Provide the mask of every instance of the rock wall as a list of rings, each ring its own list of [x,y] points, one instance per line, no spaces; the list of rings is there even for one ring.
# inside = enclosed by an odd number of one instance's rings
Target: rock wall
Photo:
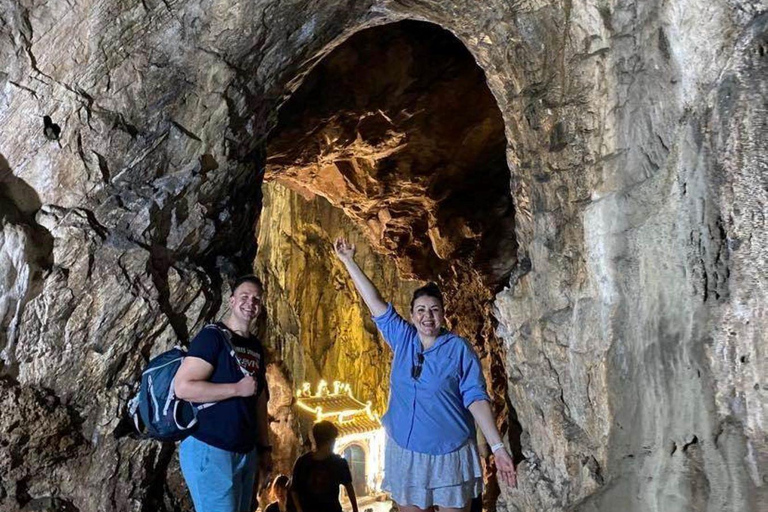
[[[733,186],[755,177],[751,169],[764,166],[765,158],[750,150],[762,129],[747,120],[765,108],[764,79],[756,79],[765,65],[760,48],[765,39],[765,17],[757,17],[741,30],[723,30],[749,21],[757,6],[742,5],[735,13],[722,5],[617,4],[597,10],[604,24],[583,40],[587,51],[573,60],[575,69],[587,73],[592,87],[571,90],[590,97],[588,110],[576,104],[562,106],[560,121],[570,140],[555,160],[573,162],[558,172],[529,189],[531,200],[530,226],[520,225],[521,240],[529,228],[533,237],[527,245],[532,270],[497,298],[501,333],[510,345],[509,367],[518,369],[513,400],[526,431],[523,445],[540,447],[528,458],[537,492],[509,499],[510,503],[580,510],[609,510],[623,506],[638,510],[765,510],[765,448],[764,399],[756,398],[763,361],[741,362],[734,353],[753,354],[766,335],[739,334],[764,315],[760,307],[740,306],[759,280],[749,271],[737,277],[740,214],[729,214],[722,194],[750,209],[766,209],[762,192],[747,193],[738,201]],[[743,109],[730,120],[741,127],[737,136],[723,127],[719,111]],[[587,12],[572,11],[572,27],[586,37]],[[525,418],[537,415],[547,419],[548,429],[527,429]],[[723,173],[734,157],[740,161],[739,179]],[[744,149],[722,153],[723,136]],[[746,314],[738,320],[728,317],[735,308]],[[751,254],[759,268],[765,255]],[[731,85],[756,80],[752,88]]]
[[[0,277],[0,311],[3,397],[16,407],[0,416],[0,460],[9,461],[0,476],[0,509],[45,505],[58,510],[180,510],[187,506],[172,447],[120,437],[119,416],[145,360],[219,315],[228,277],[251,267],[256,248],[255,230],[268,131],[278,123],[277,110],[325,56],[360,30],[406,19],[428,21],[454,33],[481,67],[504,127],[517,251],[493,308],[509,398],[523,428],[520,488],[504,491],[497,502],[501,510],[763,511],[767,509],[766,359],[766,80],[768,25],[765,0],[671,0],[499,1],[231,2],[210,0],[41,2],[1,0],[0,5]],[[38,417],[53,425],[46,433],[33,428]],[[435,238],[416,247],[441,250]]]
[[[356,396],[371,400],[376,411],[383,415],[388,399],[389,354],[387,346],[383,346],[365,305],[348,285],[346,272],[332,253],[332,242],[339,236],[344,236],[357,245],[357,260],[363,269],[376,277],[382,294],[406,315],[412,291],[421,284],[415,281],[401,281],[392,263],[369,248],[364,238],[340,211],[321,198],[307,199],[287,188],[273,183],[264,183],[263,188],[264,197],[258,241],[257,269],[264,278],[267,295],[266,307],[269,314],[265,339],[279,361],[284,361],[295,383],[308,381],[314,385],[321,379],[349,382]]]
[[[263,200],[258,233],[257,273],[264,279],[267,316],[264,338],[270,360],[281,377],[273,379],[269,390],[285,399],[271,400],[270,411],[275,432],[276,470],[290,473],[295,458],[302,453],[304,439],[298,438],[291,398],[304,382],[310,382],[313,390],[322,378],[331,383],[335,380],[349,383],[356,397],[372,403],[373,411],[383,416],[388,400],[389,374],[391,353],[379,335],[367,309],[350,284],[345,270],[333,254],[331,243],[339,236],[344,236],[357,245],[357,262],[368,273],[375,276],[382,295],[401,312],[407,314],[411,294],[420,282],[401,280],[392,261],[371,250],[365,238],[342,212],[320,197],[304,197],[284,186],[271,182],[262,184]]]

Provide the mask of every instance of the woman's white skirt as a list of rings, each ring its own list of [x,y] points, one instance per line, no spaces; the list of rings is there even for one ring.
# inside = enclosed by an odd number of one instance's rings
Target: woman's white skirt
[[[411,451],[401,447],[387,435],[385,453],[385,466],[382,487],[391,494],[393,500],[400,505],[414,505],[424,509],[435,505],[453,508],[462,508],[472,499],[483,492],[482,466],[474,439],[470,439],[458,449],[447,454],[433,455]]]

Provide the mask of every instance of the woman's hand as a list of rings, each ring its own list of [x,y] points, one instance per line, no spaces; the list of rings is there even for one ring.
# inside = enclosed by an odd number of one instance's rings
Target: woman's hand
[[[384,302],[376,288],[370,280],[354,261],[355,249],[355,245],[349,243],[344,237],[338,237],[333,245],[334,251],[339,260],[343,263],[345,268],[348,272],[358,292],[365,302],[373,316],[379,316],[386,312],[388,307],[386,302]]]
[[[488,400],[483,399],[474,401],[468,408],[477,423],[480,427],[486,439],[492,447],[500,444],[502,445],[493,452],[499,479],[511,487],[516,487],[516,473],[513,459],[508,452],[503,446]]]
[[[354,244],[350,244],[344,237],[340,237],[335,240],[334,246],[334,250],[338,258],[343,262],[351,260],[354,258],[356,248]]]
[[[517,487],[517,477],[513,459],[507,451],[506,448],[499,448],[494,454],[498,477],[510,487]]]

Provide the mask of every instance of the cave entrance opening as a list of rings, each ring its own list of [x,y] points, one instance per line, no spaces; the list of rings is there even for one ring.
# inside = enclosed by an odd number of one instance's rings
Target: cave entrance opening
[[[385,295],[407,318],[411,292],[426,280],[438,282],[446,298],[447,319],[452,330],[471,341],[481,357],[501,432],[508,435],[515,455],[520,459],[520,427],[508,398],[504,348],[495,335],[491,311],[495,293],[505,284],[516,261],[517,249],[504,122],[484,74],[462,42],[443,28],[426,22],[404,21],[358,31],[332,50],[310,70],[279,110],[278,121],[268,141],[262,212],[259,220],[257,269],[265,279],[269,316],[266,342],[280,362],[289,382],[348,381],[358,398],[371,401],[375,411],[383,412],[387,404],[389,351],[381,345],[370,317],[332,253],[331,242],[342,235],[358,244],[357,261]]]

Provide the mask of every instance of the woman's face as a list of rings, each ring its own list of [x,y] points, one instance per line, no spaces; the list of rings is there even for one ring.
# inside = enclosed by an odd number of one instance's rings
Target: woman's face
[[[438,336],[443,325],[444,321],[444,313],[442,305],[437,298],[429,296],[422,296],[417,298],[414,302],[411,314],[412,322],[421,336],[434,337]]]

